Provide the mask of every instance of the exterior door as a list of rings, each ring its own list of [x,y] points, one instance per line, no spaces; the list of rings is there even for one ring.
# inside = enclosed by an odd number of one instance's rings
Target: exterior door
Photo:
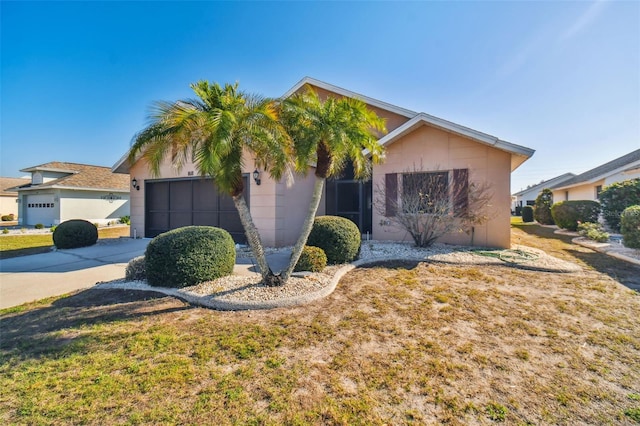
[[[372,233],[372,184],[370,180],[365,182],[359,181],[354,179],[352,166],[346,167],[342,177],[327,181],[326,186],[326,214],[344,217],[349,219],[355,223],[363,234]]]

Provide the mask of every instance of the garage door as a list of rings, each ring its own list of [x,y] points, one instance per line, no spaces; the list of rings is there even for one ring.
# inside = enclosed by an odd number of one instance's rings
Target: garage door
[[[145,237],[154,237],[163,232],[185,226],[196,225],[214,226],[227,230],[231,235],[236,243],[245,243],[246,239],[239,215],[231,197],[225,194],[221,194],[211,179],[198,179],[154,181],[145,181],[145,206],[146,210],[145,231]],[[249,187],[247,175],[245,177],[245,188]]]
[[[53,196],[52,194],[35,194],[33,195],[27,195],[25,198],[26,208],[25,212],[26,218],[23,223],[32,226],[38,224],[42,224],[46,226],[50,226],[54,224],[55,212],[55,206]]]

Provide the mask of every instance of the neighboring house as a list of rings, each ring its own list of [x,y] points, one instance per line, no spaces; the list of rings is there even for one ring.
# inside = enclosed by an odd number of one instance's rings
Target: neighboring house
[[[564,174],[532,186],[530,186],[523,190],[513,194],[512,211],[514,211],[526,205],[533,206],[538,196],[542,191],[544,189],[551,188],[556,185],[563,183],[576,176],[574,173],[566,173]]]
[[[19,198],[19,224],[30,225],[42,224],[46,226],[56,225],[71,219],[84,219],[94,223],[105,224],[130,214],[129,188],[130,183],[127,175],[112,173],[109,167],[61,162],[52,162],[27,168],[20,171],[31,173],[32,177],[28,185],[18,188]]]
[[[636,178],[640,178],[640,148],[630,153],[576,176],[571,179],[555,185],[551,188],[553,192],[554,202],[570,200],[598,200],[600,193],[605,186],[618,182]]]
[[[466,178],[466,183],[489,182],[493,191],[491,218],[485,225],[475,227],[474,242],[479,245],[497,247],[510,247],[510,173],[530,157],[535,151],[424,113],[414,112],[307,77],[298,82],[283,97],[288,97],[310,85],[324,98],[328,96],[359,98],[375,112],[386,119],[388,133],[378,141],[386,147],[385,163],[373,166],[371,182],[354,181],[352,171],[347,169],[342,177],[328,182],[318,215],[330,214],[347,217],[356,223],[363,234],[367,234],[378,240],[412,240],[406,232],[389,226],[387,219],[374,208],[378,188],[386,182],[401,185],[403,173],[419,168],[426,172],[445,173],[449,183]],[[152,237],[164,231],[186,225],[212,225],[227,229],[237,242],[244,242],[243,230],[231,199],[218,193],[211,181],[197,176],[193,164],[186,164],[180,173],[166,160],[160,171],[161,178],[152,177],[144,158],[129,164],[126,153],[112,168],[113,172],[129,174],[135,183],[131,196],[131,230],[141,235]],[[252,177],[254,170],[253,158],[246,156],[244,162],[246,197],[255,223],[266,246],[282,246],[294,244],[309,206],[314,180],[312,172],[305,176],[295,176],[295,183],[289,186],[283,181],[275,182],[261,171],[260,184]],[[469,235],[456,233],[442,237],[441,242],[468,244],[472,239]]]
[[[28,184],[31,180],[22,178],[16,178],[0,177],[0,215],[4,216],[6,215],[13,214],[17,219],[18,215],[18,196],[17,187]]]

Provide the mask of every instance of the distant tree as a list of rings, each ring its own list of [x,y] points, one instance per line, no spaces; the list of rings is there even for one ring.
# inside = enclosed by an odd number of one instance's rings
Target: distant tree
[[[620,220],[622,212],[628,207],[635,205],[640,205],[640,178],[636,178],[620,182],[614,183],[605,187],[599,196],[599,200],[602,207],[602,214],[607,225],[616,232],[620,232]]]
[[[471,245],[473,245],[473,227],[484,223],[489,219],[490,201],[493,197],[490,184],[469,182],[468,169],[459,169],[451,171],[424,171],[422,167],[412,170],[407,170],[403,173],[387,175],[384,182],[376,186],[377,197],[374,202],[376,210],[393,225],[408,232],[417,247],[429,247],[440,237],[453,232],[466,232],[472,235]]]
[[[537,222],[541,224],[547,225],[551,225],[555,224],[555,223],[551,214],[551,207],[553,204],[553,194],[551,190],[547,188],[544,188],[535,200],[534,217]]]

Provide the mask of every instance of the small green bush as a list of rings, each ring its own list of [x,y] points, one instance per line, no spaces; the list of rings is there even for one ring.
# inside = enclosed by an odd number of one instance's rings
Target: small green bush
[[[310,246],[305,246],[297,263],[294,269],[297,272],[301,271],[320,272],[326,267],[327,261],[327,257],[323,249],[318,247]]]
[[[0,218],[3,221],[11,221],[15,220],[15,218],[14,214],[10,214],[6,215],[2,215]]]
[[[4,228],[2,232],[4,234],[8,234],[9,232],[10,231],[6,228]]]
[[[130,225],[130,216],[127,215],[125,216],[120,217],[119,222],[119,223],[123,224]]]
[[[139,256],[130,260],[127,265],[125,272],[125,276],[126,280],[133,281],[142,281],[146,280],[145,260],[145,256]]]
[[[621,231],[623,238],[623,242],[626,247],[633,248],[640,248],[640,205],[637,205],[628,207],[624,210],[621,216]]]
[[[638,178],[615,183],[606,186],[600,194],[599,199],[602,206],[602,211],[604,219],[607,225],[616,232],[620,231],[620,220],[622,212],[628,207],[635,205],[640,205],[640,178]]]
[[[522,206],[522,219],[524,223],[533,222],[534,220],[534,208],[531,206]]]
[[[539,224],[548,225],[553,225],[554,223],[553,218],[551,214],[551,207],[553,203],[553,194],[551,190],[545,187],[538,196],[535,201],[534,218]]]
[[[607,242],[609,239],[609,233],[605,232],[603,226],[599,222],[593,223],[588,222],[586,223],[579,223],[577,229],[579,234],[591,240],[599,242]]]
[[[54,233],[57,227],[57,225],[56,227],[55,225],[51,227],[50,230],[51,233]]]
[[[97,228],[88,221],[77,219],[64,222],[57,226],[53,234],[53,241],[55,246],[59,249],[65,249],[89,246],[95,244],[98,238]]]
[[[228,232],[222,229],[208,226],[188,226],[163,233],[154,238],[147,247],[145,254],[145,266],[148,283],[153,286],[174,287],[178,288],[190,286],[232,274],[236,256],[234,241]]]
[[[589,222],[593,223],[597,222],[600,211],[600,205],[597,201],[583,200],[576,200],[574,201],[564,201],[553,204],[551,211],[553,219],[558,227],[572,231],[576,231],[579,223],[584,223]]]
[[[41,223],[37,223],[34,227],[36,228],[34,229],[43,229],[44,227],[45,226]]]
[[[338,264],[350,262],[357,258],[360,249],[361,237],[358,227],[350,220],[342,217],[334,216],[322,216],[316,218],[311,232],[306,245],[318,247],[324,250],[326,255],[328,264]]]

